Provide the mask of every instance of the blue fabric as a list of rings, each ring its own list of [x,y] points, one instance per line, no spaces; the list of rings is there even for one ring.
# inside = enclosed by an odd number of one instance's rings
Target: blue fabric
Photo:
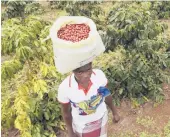
[[[111,94],[110,90],[109,90],[105,87],[99,87],[98,92],[100,94],[104,97],[106,97],[110,95]]]

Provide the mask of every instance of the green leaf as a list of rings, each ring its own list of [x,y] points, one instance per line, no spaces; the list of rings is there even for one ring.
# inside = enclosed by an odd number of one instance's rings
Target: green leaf
[[[44,135],[49,136],[50,134],[47,130],[46,132],[45,130]]]
[[[46,76],[48,72],[48,68],[46,64],[42,64],[40,67],[41,72],[44,77]]]
[[[44,112],[45,119],[48,120],[49,120],[49,116],[47,112]]]
[[[39,89],[40,91],[40,86],[38,82],[37,84],[36,80],[33,85],[34,92],[38,93]]]
[[[38,80],[39,85],[42,91],[47,92],[47,83],[43,80]]]
[[[123,92],[123,88],[120,88],[119,91],[120,96]]]
[[[165,68],[166,67],[168,66],[166,64],[165,61],[162,61],[162,62]]]
[[[147,84],[146,86],[145,82],[142,81],[142,85],[146,88],[147,88]]]
[[[48,94],[49,98],[53,99],[55,97],[56,93],[52,91],[49,91]]]
[[[56,137],[56,135],[54,134],[50,134],[50,136],[48,137]]]
[[[137,71],[141,70],[142,66],[143,68],[144,63],[142,62],[141,61],[138,67],[137,66]]]
[[[120,21],[123,21],[125,17],[125,12],[121,12],[119,15],[119,17],[118,17]]]

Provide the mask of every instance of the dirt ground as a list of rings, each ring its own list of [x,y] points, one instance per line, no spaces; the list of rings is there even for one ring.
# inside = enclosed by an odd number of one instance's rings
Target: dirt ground
[[[158,135],[162,133],[164,128],[170,120],[170,85],[164,85],[164,88],[165,92],[164,92],[166,100],[162,102],[163,103],[156,106],[154,106],[154,103],[150,102],[146,103],[138,108],[134,109],[132,107],[129,101],[125,101],[127,100],[122,101],[121,106],[117,108],[119,113],[121,117],[121,119],[117,124],[113,124],[111,120],[109,120],[108,133],[108,137],[123,137],[128,134],[130,135],[127,137],[139,137],[139,136],[142,132],[146,132],[150,134],[153,134]]]

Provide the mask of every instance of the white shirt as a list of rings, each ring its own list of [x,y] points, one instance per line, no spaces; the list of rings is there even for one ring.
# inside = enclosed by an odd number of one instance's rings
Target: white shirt
[[[83,125],[87,123],[92,122],[101,118],[107,110],[106,105],[104,101],[105,98],[101,96],[98,92],[99,87],[103,86],[103,87],[107,85],[107,79],[102,71],[98,69],[93,69],[93,72],[90,79],[91,81],[87,94],[82,90],[78,84],[75,79],[74,74],[73,74],[70,76],[69,76],[60,84],[58,92],[58,101],[61,103],[71,103],[72,111],[73,123],[80,125]]]

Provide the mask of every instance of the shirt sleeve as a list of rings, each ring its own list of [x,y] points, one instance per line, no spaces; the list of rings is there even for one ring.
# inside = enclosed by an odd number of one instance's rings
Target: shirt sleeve
[[[60,85],[58,91],[58,93],[57,98],[60,103],[65,104],[69,103],[70,101],[68,97],[67,96],[67,92],[66,94],[67,90],[67,89],[62,87],[62,85]]]
[[[105,75],[103,71],[98,69],[97,71],[96,69],[96,74],[100,82],[100,85],[103,86],[107,86],[108,82],[108,80]]]

